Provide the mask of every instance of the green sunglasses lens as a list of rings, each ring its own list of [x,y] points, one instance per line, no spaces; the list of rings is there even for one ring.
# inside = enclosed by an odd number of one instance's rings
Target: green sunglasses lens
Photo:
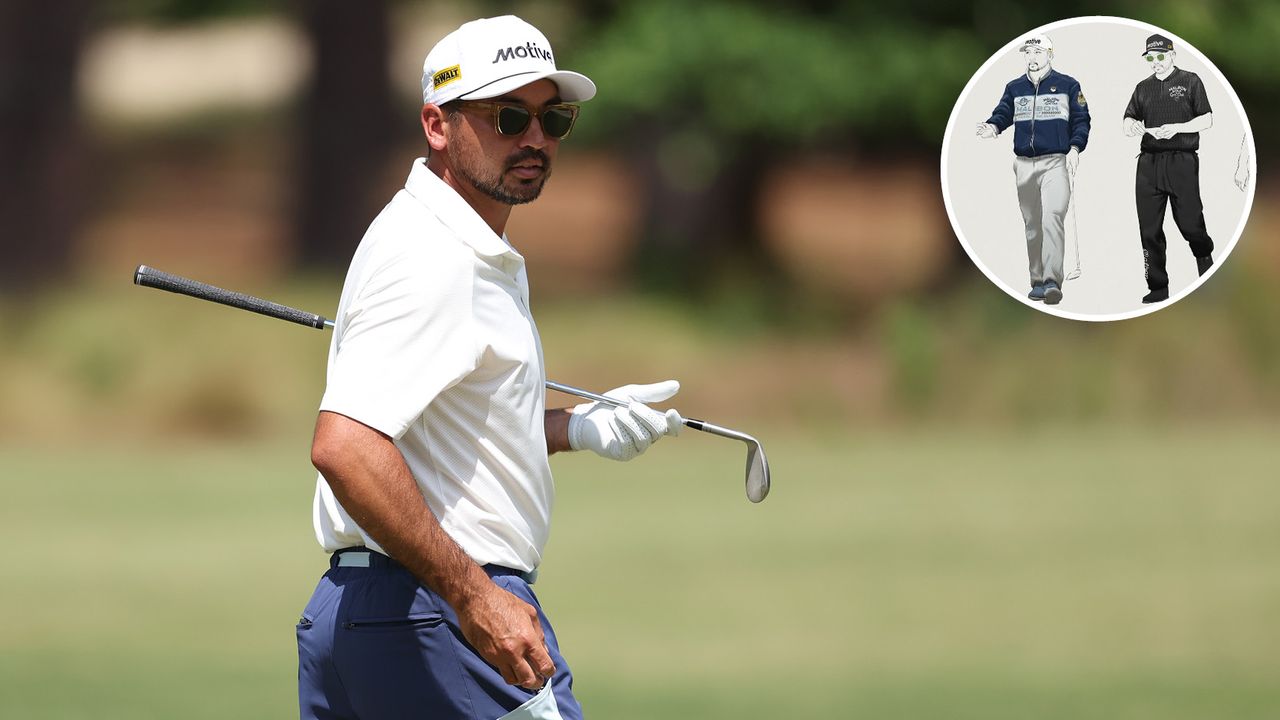
[[[1146,55],[1145,57],[1148,63],[1158,60],[1163,62],[1165,59],[1165,54],[1158,54],[1156,55]]]
[[[544,132],[548,135],[555,138],[562,138],[568,134],[574,124],[574,114],[569,110],[558,108],[551,108],[544,111],[541,116],[541,120]]]

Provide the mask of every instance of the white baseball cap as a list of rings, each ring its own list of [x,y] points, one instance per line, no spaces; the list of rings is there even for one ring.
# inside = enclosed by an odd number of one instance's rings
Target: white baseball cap
[[[513,15],[468,21],[438,42],[425,58],[422,80],[424,104],[442,105],[456,99],[484,99],[497,97],[541,79],[551,79],[558,87],[562,102],[576,102],[588,100],[596,94],[596,86],[588,77],[575,72],[557,70],[549,41],[536,27]]]
[[[1052,41],[1045,35],[1041,34],[1038,34],[1027,37],[1021,44],[1020,51],[1024,51],[1029,48],[1037,47],[1049,51],[1053,51],[1053,46]]]

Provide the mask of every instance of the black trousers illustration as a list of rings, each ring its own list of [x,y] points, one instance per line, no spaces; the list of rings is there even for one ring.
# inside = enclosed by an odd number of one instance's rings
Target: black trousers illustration
[[[1162,152],[1142,152],[1137,161],[1135,196],[1137,214],[1146,270],[1147,286],[1153,290],[1167,288],[1169,283],[1166,267],[1166,236],[1163,229],[1166,205],[1171,202],[1174,221],[1196,257],[1211,256],[1214,243],[1207,233],[1198,181],[1199,157],[1194,151],[1166,151]]]

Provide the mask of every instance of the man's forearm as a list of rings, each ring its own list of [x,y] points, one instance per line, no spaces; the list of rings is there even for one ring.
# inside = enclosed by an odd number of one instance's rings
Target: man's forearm
[[[313,463],[323,475],[344,509],[384,549],[459,612],[491,584],[487,574],[446,534],[424,499],[401,454],[389,437],[352,419],[334,413],[322,412],[318,418],[312,452]]]
[[[1212,127],[1212,113],[1205,113],[1186,122],[1172,125],[1170,126],[1179,133],[1199,133]]]
[[[568,438],[568,426],[572,408],[546,409],[544,417],[544,426],[548,455],[571,450]]]

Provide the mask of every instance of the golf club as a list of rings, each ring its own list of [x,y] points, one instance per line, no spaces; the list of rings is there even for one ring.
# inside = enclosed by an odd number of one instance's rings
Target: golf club
[[[134,284],[163,290],[250,311],[317,329],[333,328],[333,321],[320,316],[242,293],[227,290],[198,281],[157,270],[141,264],[134,272]],[[757,439],[744,433],[692,418],[682,418],[684,425],[695,430],[743,442],[747,445],[745,488],[748,499],[755,504],[763,501],[770,491],[770,470],[763,447]],[[624,408],[628,403],[585,390],[548,380],[545,384],[548,389]]]
[[[1072,221],[1072,235],[1074,251],[1075,267],[1064,277],[1064,282],[1081,277],[1082,271],[1081,266],[1078,227],[1078,222],[1076,214],[1077,202],[1077,196],[1075,188],[1075,177],[1074,173],[1069,173],[1070,198],[1069,198]]]

